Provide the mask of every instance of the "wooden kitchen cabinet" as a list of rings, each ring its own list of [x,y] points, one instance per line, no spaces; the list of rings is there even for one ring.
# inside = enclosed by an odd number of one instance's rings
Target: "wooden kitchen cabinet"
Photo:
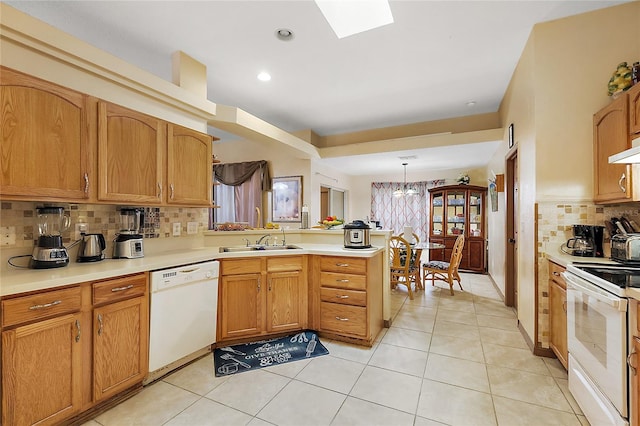
[[[2,397],[2,424],[9,426],[27,424],[58,424],[72,422],[72,418],[116,395],[121,395],[141,384],[148,371],[148,280],[146,272],[102,281],[88,282],[60,289],[45,290],[34,294],[6,296],[2,300],[2,353],[1,357]]]
[[[549,261],[549,310],[550,330],[549,341],[550,347],[566,370],[568,367],[567,319],[567,308],[566,285],[565,281],[561,274],[565,268],[553,262]]]
[[[212,206],[212,165],[211,161],[212,151],[212,136],[173,124],[168,124],[167,151],[167,178],[168,186],[167,203],[171,204]]]
[[[430,219],[429,242],[437,243],[445,245],[445,250],[429,250],[429,260],[449,261],[456,240],[459,235],[465,235],[465,243],[459,269],[476,272],[485,272],[485,201],[487,188],[473,185],[451,185],[437,187],[429,189],[430,195]]]
[[[93,319],[93,392],[94,401],[98,402],[110,397],[142,381],[148,373],[148,338],[149,326],[148,301],[146,297],[147,279],[145,273],[93,283],[93,298],[94,302]]]
[[[82,351],[91,334],[81,319],[80,286],[74,288],[2,300],[2,395],[2,424],[7,425],[40,424],[56,424],[80,412],[82,404],[82,374],[83,370]]]
[[[634,84],[627,92],[629,107],[629,132],[632,138],[633,139],[639,135],[640,135],[640,84]]]
[[[161,120],[108,102],[100,101],[98,105],[98,200],[142,204],[161,204],[164,199],[164,157],[166,138],[166,123]]]
[[[628,164],[609,164],[608,157],[630,148],[628,95],[624,93],[594,115],[593,119],[594,185],[594,203],[608,204],[640,200],[640,189],[634,183],[637,173],[637,166]]]
[[[220,300],[218,340],[221,341],[262,336],[276,333],[301,330],[307,327],[307,291],[306,256],[265,256],[261,257],[226,259],[221,260]]]
[[[314,256],[312,262],[313,283],[312,300],[312,327],[318,330],[321,334],[334,339],[371,346],[383,326],[382,303],[382,252],[370,258],[331,256]]]
[[[90,175],[89,164],[89,144],[87,114],[87,95],[0,66],[0,119],[1,125],[0,166],[0,194],[3,199],[82,201],[89,198]]]

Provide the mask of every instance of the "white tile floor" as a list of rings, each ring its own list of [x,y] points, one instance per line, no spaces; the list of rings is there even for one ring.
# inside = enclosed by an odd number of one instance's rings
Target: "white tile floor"
[[[160,425],[415,425],[589,425],[568,390],[566,373],[557,360],[540,358],[532,355],[517,328],[514,312],[503,305],[486,275],[462,274],[464,291],[451,296],[445,287],[428,287],[409,300],[403,287],[392,292],[393,327],[383,331],[371,349],[323,339],[330,355],[221,378],[214,378],[212,355],[207,356],[151,385],[135,396],[88,422],[87,426]]]

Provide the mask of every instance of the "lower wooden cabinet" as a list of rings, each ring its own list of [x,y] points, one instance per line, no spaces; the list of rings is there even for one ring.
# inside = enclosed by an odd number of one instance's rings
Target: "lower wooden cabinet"
[[[7,426],[33,424],[45,425],[61,423],[107,399],[142,382],[148,371],[148,279],[146,273],[97,282],[88,282],[62,289],[51,290],[29,295],[12,295],[2,299],[2,424]]]
[[[567,307],[566,284],[561,274],[565,268],[553,262],[549,261],[549,303],[550,339],[550,347],[566,370],[568,365],[567,321]]]
[[[382,252],[370,258],[333,256],[314,256],[312,262],[313,287],[312,296],[312,327],[327,336],[339,340],[371,346],[383,326],[382,301]]]
[[[268,334],[301,330],[307,328],[307,263],[306,256],[267,256],[261,257],[226,259],[221,260],[221,273],[219,294],[218,341],[225,341],[261,336]]]
[[[81,393],[82,389],[82,346],[88,337],[82,335],[81,317],[78,313],[58,317],[19,327],[2,333],[2,425],[56,424],[80,412],[82,401]]]

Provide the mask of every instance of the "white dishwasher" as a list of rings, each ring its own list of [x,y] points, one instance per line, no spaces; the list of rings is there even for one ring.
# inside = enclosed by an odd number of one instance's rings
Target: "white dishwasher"
[[[150,329],[149,352],[149,375],[145,381],[146,384],[152,381],[211,350],[211,344],[215,342],[216,332],[219,265],[219,261],[208,261],[164,270],[152,271],[150,277]]]

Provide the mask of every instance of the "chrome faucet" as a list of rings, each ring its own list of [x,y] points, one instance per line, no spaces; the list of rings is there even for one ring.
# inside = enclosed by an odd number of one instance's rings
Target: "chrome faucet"
[[[286,237],[284,228],[282,228],[282,246],[286,246]]]
[[[265,245],[268,245],[268,238],[272,236],[270,234],[266,234],[262,236],[256,241],[256,245],[261,245],[264,240],[267,239],[267,244]]]

